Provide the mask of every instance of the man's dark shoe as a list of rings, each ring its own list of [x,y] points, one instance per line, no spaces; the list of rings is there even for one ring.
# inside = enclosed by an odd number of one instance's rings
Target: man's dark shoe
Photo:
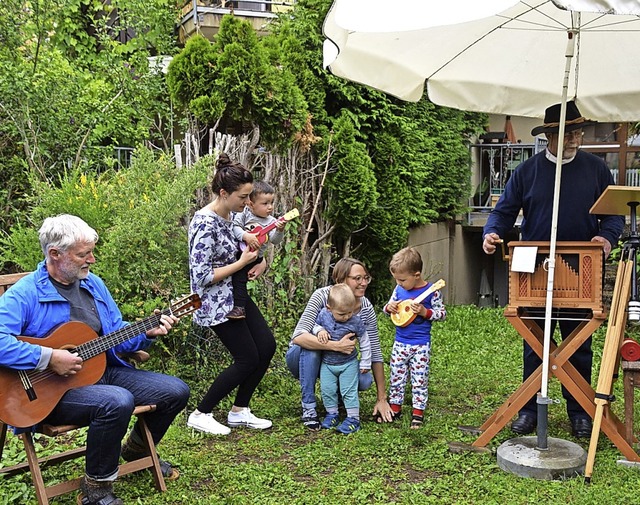
[[[572,431],[573,436],[577,438],[590,438],[592,431],[592,422],[590,418],[580,417],[571,419]]]
[[[77,498],[76,503],[79,505],[124,505],[124,502],[118,498],[113,493],[113,482],[109,481],[97,481],[85,475],[82,480],[80,486],[80,493]]]
[[[537,423],[537,418],[529,414],[520,414],[518,418],[514,421],[511,426],[511,430],[515,433],[522,435],[526,435],[532,433],[536,429]]]

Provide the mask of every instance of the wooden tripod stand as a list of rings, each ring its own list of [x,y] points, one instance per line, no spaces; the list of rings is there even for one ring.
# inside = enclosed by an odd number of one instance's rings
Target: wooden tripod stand
[[[604,346],[594,401],[595,405],[595,415],[585,470],[585,482],[590,482],[594,464],[596,451],[603,418],[610,414],[609,405],[612,399],[613,380],[619,366],[619,351],[622,344],[628,314],[627,307],[631,298],[637,300],[636,271],[636,257],[640,242],[637,231],[636,220],[636,208],[640,202],[640,188],[620,186],[609,186],[593,206],[590,212],[594,214],[602,214],[625,215],[629,209],[631,229],[630,235],[623,248],[616,278],[609,321]],[[608,433],[609,437],[629,461],[640,462],[640,458],[630,445],[629,441],[625,440],[624,433],[619,431],[613,434],[614,438]]]

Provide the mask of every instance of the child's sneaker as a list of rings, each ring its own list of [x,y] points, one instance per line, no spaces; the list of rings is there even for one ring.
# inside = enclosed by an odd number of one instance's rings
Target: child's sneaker
[[[321,424],[321,428],[326,429],[331,429],[335,427],[339,424],[339,417],[338,413],[331,413],[326,415],[326,417],[322,420]]]
[[[232,310],[225,316],[228,319],[234,320],[238,320],[245,319],[246,315],[245,308],[237,306],[234,306]]]
[[[317,413],[315,409],[311,408],[312,409],[303,409],[303,413],[301,419],[304,426],[310,430],[315,431],[320,430],[320,422]]]
[[[231,431],[228,427],[221,424],[214,419],[211,413],[202,413],[194,411],[190,415],[187,422],[188,427],[204,432],[215,435],[228,435]]]
[[[228,416],[228,424],[233,427],[244,426],[256,429],[266,429],[272,427],[272,421],[259,418],[252,414],[249,408],[244,408],[238,412],[229,411]]]
[[[336,428],[338,432],[347,435],[359,431],[361,426],[359,420],[352,417],[348,417]]]
[[[423,415],[421,415],[413,414],[410,426],[411,429],[418,429],[423,425],[424,419]]]

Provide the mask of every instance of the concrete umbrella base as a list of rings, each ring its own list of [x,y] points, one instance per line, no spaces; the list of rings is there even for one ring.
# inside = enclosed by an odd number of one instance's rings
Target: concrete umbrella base
[[[524,477],[528,477],[543,480],[552,480],[570,478],[584,474],[587,457],[587,452],[579,445],[562,439],[548,438],[548,449],[544,450],[537,449],[537,437],[530,436],[510,439],[501,444],[497,451],[497,458],[498,466],[505,471]]]

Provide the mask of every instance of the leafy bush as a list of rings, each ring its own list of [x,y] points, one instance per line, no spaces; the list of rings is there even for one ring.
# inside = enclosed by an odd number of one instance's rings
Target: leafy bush
[[[186,227],[197,189],[204,187],[211,169],[211,160],[205,157],[191,169],[177,169],[171,160],[164,155],[156,156],[152,151],[143,148],[136,150],[130,169],[118,171],[108,170],[100,174],[76,170],[66,173],[57,183],[33,181],[33,195],[30,199],[31,210],[26,221],[14,226],[9,235],[0,239],[3,246],[0,259],[4,266],[13,265],[22,270],[33,270],[42,257],[36,232],[45,217],[64,213],[77,214],[98,231],[100,238],[95,251],[98,261],[92,269],[105,280],[117,302],[132,304],[136,302],[154,301],[158,298],[166,299],[189,292],[188,257]],[[135,307],[125,304],[122,309],[126,313],[135,313]]]
[[[174,59],[169,67],[167,82],[173,101],[202,123],[212,125],[219,121],[230,130],[245,131],[258,127],[262,143],[277,149],[287,147],[295,133],[302,129],[307,118],[307,104],[292,71],[282,66],[270,64],[268,52],[249,22],[233,16],[224,15],[213,43],[201,36],[191,37],[183,50]]]

